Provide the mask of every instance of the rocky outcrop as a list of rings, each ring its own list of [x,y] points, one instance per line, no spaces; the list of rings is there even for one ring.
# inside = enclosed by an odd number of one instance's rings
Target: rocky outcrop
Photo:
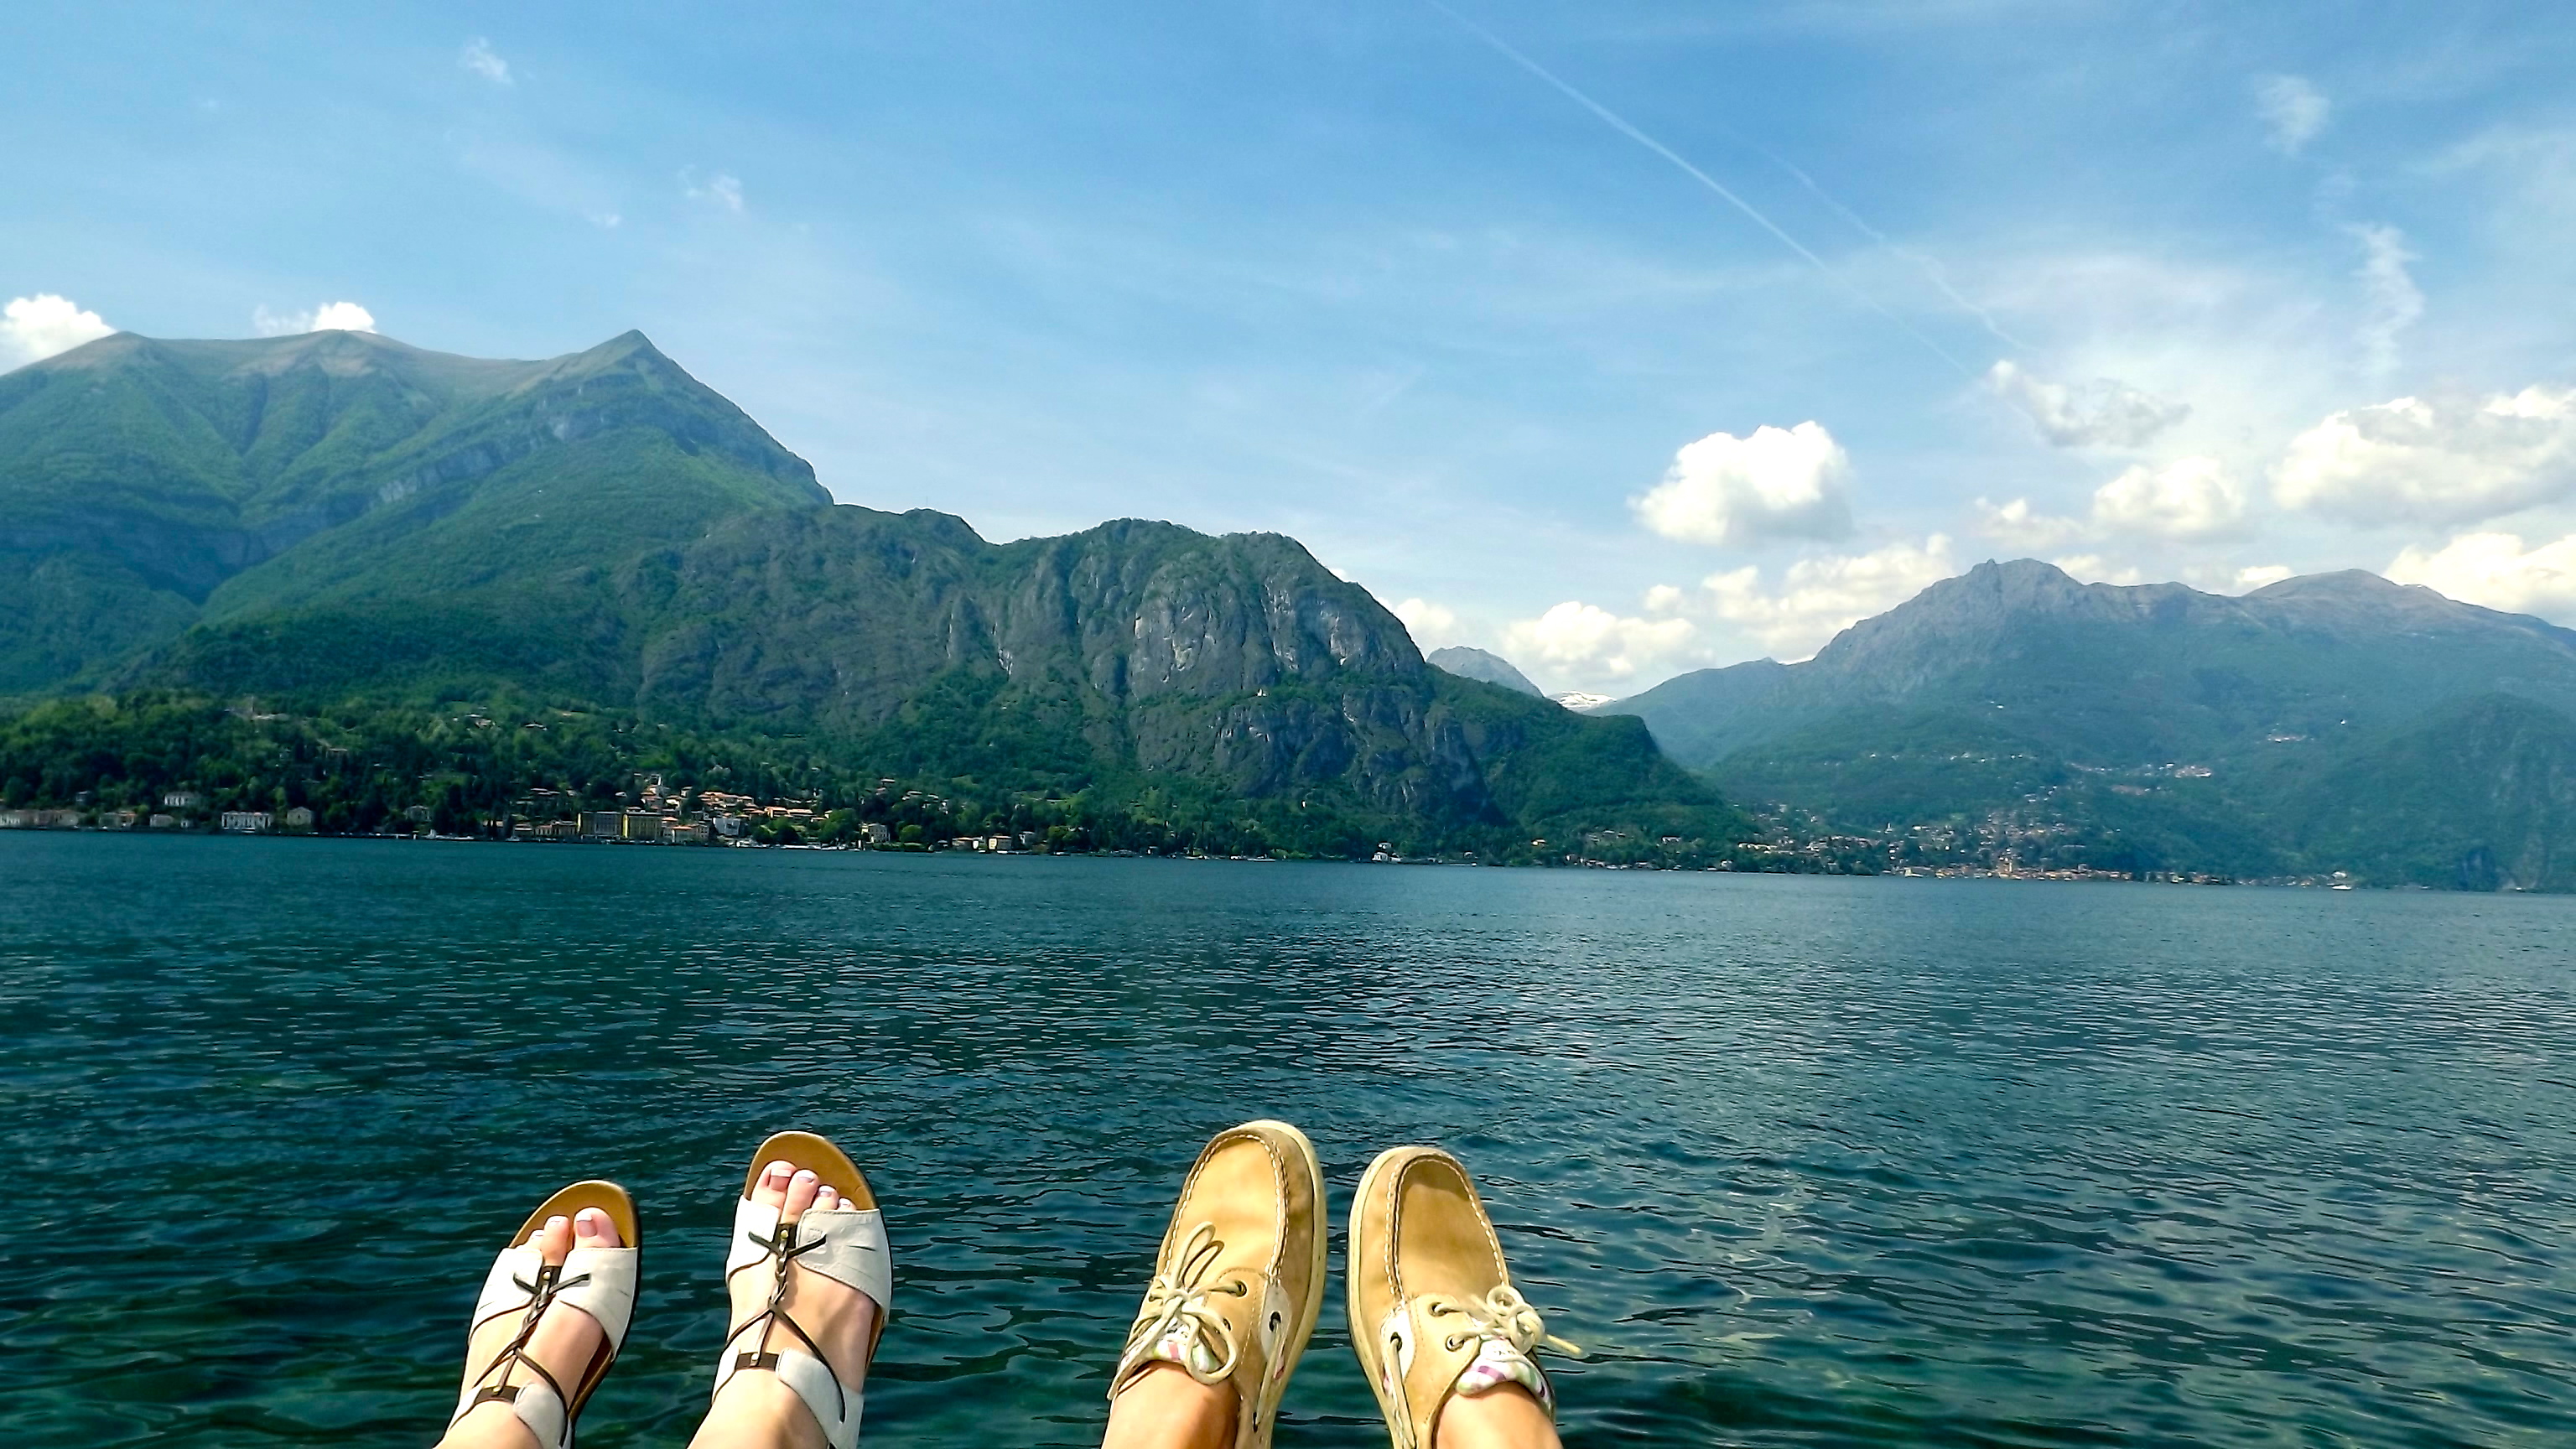
[[[956,518],[923,510],[899,515],[845,506],[744,521],[632,575],[628,585],[645,636],[640,704],[659,711],[709,720],[760,718],[774,727],[859,734],[884,728],[939,680],[974,681],[985,710],[1057,710],[1083,722],[1084,739],[1111,763],[1219,782],[1236,794],[1275,797],[1330,783],[1385,811],[1450,820],[1501,821],[1463,730],[1437,707],[1429,672],[1400,625],[1366,591],[1337,579],[1292,540],[1274,535],[1207,536],[1166,524],[1124,520],[1066,537],[991,546]]]
[[[1065,537],[991,545],[956,517],[832,505],[805,463],[633,333],[550,362],[496,362],[429,354],[373,335],[338,333],[244,343],[162,342],[122,334],[0,379],[0,563],[13,546],[32,561],[1,582],[0,683],[30,691],[96,678],[236,697],[434,701],[513,695],[593,704],[660,721],[828,739],[858,756],[935,778],[978,773],[1073,792],[1097,785],[1140,801],[1165,788],[1332,816],[1339,828],[1519,831],[1518,801],[1581,811],[1600,798],[1696,839],[1736,825],[1702,786],[1633,747],[1632,726],[1577,721],[1551,705],[1439,675],[1378,602],[1279,535],[1204,536],[1166,523],[1123,520]]]

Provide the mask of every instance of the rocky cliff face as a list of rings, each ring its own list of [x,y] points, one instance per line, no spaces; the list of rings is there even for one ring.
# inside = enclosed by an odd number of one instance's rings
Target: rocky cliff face
[[[984,711],[1061,715],[1100,753],[1144,771],[1217,779],[1235,793],[1267,797],[1330,781],[1387,811],[1499,822],[1461,728],[1440,708],[1428,671],[1401,627],[1367,592],[1334,577],[1292,540],[1268,534],[1212,538],[1166,524],[1122,520],[1073,536],[990,546],[958,519],[926,511],[897,515],[845,506],[741,522],[701,544],[643,564],[628,584],[645,637],[640,702],[670,713],[857,734],[883,728],[936,683],[970,689]]]
[[[412,702],[534,696],[711,728],[802,735],[927,778],[973,777],[1061,793],[1101,787],[1146,807],[1157,790],[1258,803],[1285,829],[1307,808],[1348,829],[1523,832],[1526,821],[1636,825],[1697,838],[1722,835],[1738,822],[1627,725],[1575,721],[1553,706],[1437,674],[1378,603],[1276,535],[1205,536],[1166,524],[1124,520],[1066,537],[990,545],[955,517],[833,506],[806,465],[634,333],[549,362],[496,362],[431,354],[371,335],[337,333],[255,342],[162,342],[122,334],[0,379],[0,591],[0,694],[86,684],[169,685],[219,696]]]

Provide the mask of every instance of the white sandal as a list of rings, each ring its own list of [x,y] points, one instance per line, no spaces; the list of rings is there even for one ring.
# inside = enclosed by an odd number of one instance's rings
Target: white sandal
[[[849,1388],[816,1341],[783,1307],[791,1262],[851,1288],[875,1302],[877,1312],[867,1358],[871,1361],[891,1308],[891,1260],[881,1212],[865,1178],[847,1156],[827,1140],[811,1133],[791,1132],[774,1135],[754,1155],[736,1213],[725,1278],[768,1263],[774,1273],[766,1307],[730,1330],[714,1386],[718,1395],[737,1373],[749,1370],[774,1372],[812,1411],[834,1449],[855,1449],[863,1404],[861,1390]],[[781,1208],[755,1204],[750,1197],[768,1163],[783,1160],[812,1173],[842,1196],[842,1208],[808,1211],[793,1225],[781,1224]],[[801,1347],[767,1347],[775,1329],[784,1329]]]
[[[466,1378],[450,1426],[484,1402],[505,1402],[545,1449],[571,1449],[575,1420],[616,1357],[628,1327],[635,1297],[640,1231],[631,1197],[613,1182],[587,1181],[561,1189],[533,1213],[493,1263],[478,1300],[468,1335],[506,1314],[522,1315],[517,1333],[496,1356]],[[526,1347],[545,1311],[557,1304],[586,1313],[603,1329],[604,1341],[570,1389],[527,1353]],[[607,1213],[622,1243],[612,1248],[574,1246],[561,1266],[546,1265],[530,1239],[551,1217],[572,1217],[591,1207]],[[534,1375],[535,1382],[510,1382],[522,1367]]]

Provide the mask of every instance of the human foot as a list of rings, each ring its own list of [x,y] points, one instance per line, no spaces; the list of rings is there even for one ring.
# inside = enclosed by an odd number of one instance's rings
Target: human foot
[[[615,1185],[591,1181],[560,1191],[523,1225],[521,1236],[497,1258],[478,1301],[457,1409],[442,1443],[456,1449],[558,1449],[570,1443],[573,1422],[613,1360],[631,1312],[636,1271],[635,1219],[631,1201]]]
[[[737,1209],[735,1234],[727,1265],[732,1328],[719,1369],[714,1404],[694,1443],[701,1445],[791,1445],[798,1449],[848,1449],[856,1443],[864,1382],[892,1290],[881,1216],[864,1178],[832,1144],[809,1134],[782,1134],[764,1145]]]
[[[1394,1449],[1468,1449],[1469,1445],[1554,1449],[1553,1394],[1532,1355],[1542,1345],[1573,1355],[1580,1350],[1546,1334],[1543,1321],[1512,1285],[1497,1234],[1463,1165],[1435,1147],[1391,1148],[1370,1164],[1354,1196],[1347,1243],[1348,1311],[1353,1347],[1385,1415]]]
[[[1320,1312],[1325,1273],[1321,1175],[1312,1145],[1294,1126],[1258,1120],[1219,1134],[1203,1150],[1184,1183],[1143,1301],[1113,1377],[1109,1449],[1144,1440],[1155,1424],[1196,1426],[1188,1441],[1258,1449],[1269,1444],[1282,1392]]]

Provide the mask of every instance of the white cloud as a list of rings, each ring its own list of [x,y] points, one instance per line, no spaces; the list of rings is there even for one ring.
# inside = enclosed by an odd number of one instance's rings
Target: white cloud
[[[2243,521],[2246,509],[2245,491],[2215,458],[2189,456],[2158,468],[2138,464],[2096,490],[2091,511],[2096,528],[2111,532],[2143,533],[2174,539],[2202,538],[2230,530]]]
[[[2295,437],[2273,473],[2276,498],[2284,505],[2371,524],[2402,519],[2441,523],[2468,523],[2514,512],[2576,493],[2576,390],[2535,386],[2477,403],[2400,398],[2385,404],[2337,412]]]
[[[1844,484],[1849,467],[1847,455],[1821,424],[1810,420],[1787,430],[1765,424],[1743,439],[1720,431],[1680,448],[1660,485],[1630,503],[1646,527],[1668,538],[1709,544],[1740,544],[1768,537],[1838,538],[1850,533],[1851,519]]]
[[[1803,559],[1782,571],[1777,589],[1764,589],[1761,569],[1751,566],[1710,575],[1697,590],[1657,584],[1645,592],[1643,616],[1626,616],[1580,600],[1560,603],[1535,620],[1518,621],[1505,630],[1503,651],[1538,675],[1629,689],[1681,669],[1703,667],[1726,657],[1715,652],[1732,638],[1749,637],[1775,658],[1805,658],[1850,624],[1898,605],[1956,571],[1949,537],[1935,534],[1919,546],[1899,542],[1868,553]]]
[[[341,330],[371,332],[376,331],[374,318],[367,309],[353,302],[341,301],[323,304],[314,314],[311,330]]]
[[[1453,610],[1417,597],[1406,599],[1392,606],[1390,610],[1404,626],[1418,647],[1425,652],[1462,642],[1459,618]]]
[[[2348,228],[2364,249],[2364,262],[2354,275],[2362,281],[2369,304],[2368,316],[2355,335],[2365,369],[2375,376],[2386,376],[2399,364],[2399,336],[2422,316],[2426,300],[2406,268],[2418,257],[2405,249],[2403,233],[2386,225],[2365,225]]]
[[[2307,79],[2293,75],[2274,75],[2263,78],[2256,87],[2257,112],[2267,128],[2267,144],[2284,154],[2295,156],[2326,127],[2331,111],[2331,101]]]
[[[2520,536],[2499,531],[2458,535],[2436,552],[2409,546],[2384,571],[2395,582],[2426,585],[2450,598],[2511,612],[2535,614],[2564,623],[2576,619],[2576,534],[2526,549]]]
[[[11,300],[0,311],[0,367],[11,367],[49,357],[115,332],[97,313],[82,309],[68,299],[55,294],[41,293]]]
[[[1866,554],[1802,560],[1789,566],[1777,592],[1762,590],[1758,568],[1748,567],[1709,576],[1704,582],[1713,614],[1753,635],[1776,659],[1806,658],[1846,627],[1905,601],[1929,585],[1956,573],[1947,536],[1934,534],[1920,548],[1900,542]]]
[[[2240,593],[2253,591],[2294,576],[2294,570],[2284,565],[2262,565],[2239,568],[2234,572],[2233,581],[2236,591]]]
[[[1569,674],[1587,680],[1627,680],[1644,671],[1681,662],[1696,641],[1696,628],[1688,619],[1623,617],[1591,604],[1568,600],[1553,607],[1537,619],[1513,623],[1505,632],[1506,653],[1515,660],[1534,661],[1554,673]]]
[[[1973,503],[1980,515],[1979,532],[2011,547],[2026,549],[2046,549],[2059,546],[2084,536],[2088,527],[2082,520],[2046,515],[2037,511],[2026,498],[2018,498],[1998,506],[1979,496]]]
[[[368,309],[354,302],[336,301],[325,303],[310,312],[274,313],[263,305],[254,308],[253,325],[259,335],[269,337],[292,335],[328,330],[375,332],[375,321]]]
[[[2042,514],[2025,498],[1998,505],[1976,498],[1980,533],[2014,548],[2046,550],[2081,540],[2121,539],[2143,534],[2165,539],[2199,539],[2230,532],[2244,521],[2248,503],[2246,492],[2217,459],[2193,455],[2162,465],[2133,465],[2094,492],[2088,516],[2080,519]]]
[[[460,52],[459,63],[461,67],[495,84],[506,86],[514,84],[514,78],[506,61],[495,52],[486,37],[474,36],[467,41]]]
[[[2008,360],[1998,360],[1984,377],[1988,388],[2028,416],[2046,441],[2055,447],[2139,447],[2189,416],[2189,404],[2159,397],[2109,378],[2080,385],[2053,384],[2020,368]]]
[[[738,177],[722,172],[715,173],[701,182],[693,168],[683,171],[679,176],[687,199],[705,202],[736,214],[743,213],[745,206],[742,184]]]

